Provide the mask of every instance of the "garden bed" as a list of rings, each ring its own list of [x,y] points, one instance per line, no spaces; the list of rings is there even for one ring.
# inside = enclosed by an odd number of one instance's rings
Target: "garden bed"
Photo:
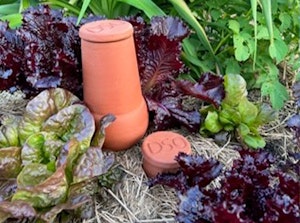
[[[124,173],[122,180],[111,189],[102,189],[101,194],[95,197],[95,205],[94,209],[96,214],[94,218],[83,221],[86,222],[105,222],[109,223],[132,222],[149,223],[154,222],[158,223],[163,222],[174,222],[175,213],[178,207],[178,199],[175,190],[164,186],[155,186],[150,189],[147,185],[148,179],[142,168],[141,142],[127,150],[116,153],[116,164],[120,166]],[[288,118],[296,112],[293,101],[288,101],[285,106],[280,112],[278,119],[267,125],[261,129],[262,136],[266,139],[267,144],[265,149],[276,155],[278,165],[288,159],[295,161],[292,157],[289,156],[289,152],[300,152],[300,149],[295,146],[293,133],[286,127],[286,122]],[[239,144],[229,141],[223,146],[219,146],[211,138],[205,138],[198,134],[192,134],[184,129],[172,129],[177,132],[187,137],[192,146],[193,154],[203,155],[208,158],[212,157],[220,161],[229,169],[233,160],[239,157],[239,153],[235,149]],[[12,94],[5,92],[0,92],[0,115],[2,119],[6,116],[15,116],[16,118],[21,115],[27,102],[20,91]],[[218,187],[218,182],[215,181],[209,186],[214,187]],[[151,133],[150,129],[147,134]]]

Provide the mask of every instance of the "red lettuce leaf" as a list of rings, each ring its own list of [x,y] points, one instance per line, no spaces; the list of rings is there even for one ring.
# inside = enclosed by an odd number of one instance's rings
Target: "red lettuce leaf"
[[[173,127],[184,126],[191,131],[196,132],[200,129],[200,123],[201,119],[199,111],[188,110],[183,108],[183,99],[181,94],[169,87],[161,90],[163,91],[157,91],[156,94],[152,94],[152,97],[146,97],[146,101],[148,106],[149,111],[154,114],[153,122],[156,130],[162,130]]]
[[[17,183],[16,179],[0,179],[0,202],[1,202],[11,197],[15,192],[17,188]]]
[[[295,137],[295,141],[298,146],[300,146],[300,117],[299,113],[297,116],[296,114],[294,115],[288,119],[287,123],[286,123],[288,128],[292,129],[294,132]],[[299,107],[300,107],[300,81],[299,81],[294,84],[292,90],[293,88],[293,95],[296,101],[296,106]]]
[[[217,223],[232,222],[236,223],[245,222],[249,223],[260,222],[264,223],[275,222],[281,223],[298,222],[300,215],[300,206],[299,202],[300,196],[300,183],[280,169],[272,167],[276,160],[270,153],[260,150],[256,151],[240,150],[241,158],[234,161],[232,169],[226,171],[220,176],[220,182],[221,186],[218,188],[211,188],[201,187],[197,181],[198,176],[205,177],[206,173],[204,163],[208,162],[201,157],[196,159],[189,155],[179,155],[177,160],[180,164],[180,169],[177,174],[159,175],[150,181],[150,185],[161,184],[167,185],[173,187],[178,190],[179,201],[179,205],[176,217],[178,222],[189,223]],[[198,166],[204,168],[203,174],[198,168],[193,171],[191,160],[203,164]],[[217,171],[210,171],[212,179],[217,176],[218,169],[218,162],[210,162]]]
[[[42,5],[37,7],[30,7],[22,12],[23,17],[23,21],[21,26],[15,30],[8,29],[7,24],[0,23],[0,90],[4,90],[12,88],[18,88],[24,91],[28,96],[35,95],[42,90],[51,87],[59,87],[67,89],[81,97],[82,84],[81,67],[80,40],[76,23],[76,19],[72,17],[64,17],[62,11],[50,9],[50,6]]]
[[[177,127],[182,125],[193,131],[198,131],[200,126],[200,115],[198,111],[185,109],[183,105],[183,94],[176,88],[175,79],[186,70],[186,68],[180,58],[182,46],[181,41],[190,33],[187,27],[182,21],[177,18],[169,17],[153,17],[149,24],[145,23],[141,17],[135,18],[131,17],[124,19],[133,25],[134,29],[134,37],[138,62],[142,91],[147,103],[156,130],[162,130],[173,127]]]
[[[14,88],[17,84],[18,79],[21,72],[21,66],[23,62],[23,54],[22,50],[23,48],[23,43],[16,35],[16,31],[8,28],[8,23],[0,21],[0,90],[5,90]]]
[[[294,98],[295,98],[297,107],[300,107],[300,81],[298,81],[293,85],[292,89]]]
[[[1,222],[5,222],[5,220],[9,218],[20,219],[32,219],[36,217],[36,212],[34,208],[32,206],[25,202],[21,201],[14,201],[12,202],[4,201],[0,203],[0,220]]]
[[[180,80],[176,83],[179,87],[185,94],[190,95],[197,98],[210,103],[217,107],[220,105],[225,96],[225,91],[223,83],[224,79],[220,76],[214,75],[211,73],[203,73],[197,83],[194,83],[190,81],[186,80]]]
[[[208,160],[201,156],[196,156],[188,155],[184,153],[179,153],[175,159],[178,163],[181,169],[177,173],[173,174],[169,173],[167,174],[163,174],[159,175],[151,180],[150,180],[149,184],[152,186],[156,184],[161,184],[166,185],[172,187],[176,189],[182,193],[184,193],[191,188],[196,186],[203,187],[207,186],[213,180],[220,175],[223,167],[223,165],[216,160],[212,159]]]

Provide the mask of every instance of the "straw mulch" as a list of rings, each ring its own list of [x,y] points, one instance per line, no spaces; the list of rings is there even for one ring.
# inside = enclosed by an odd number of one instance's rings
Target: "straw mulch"
[[[116,161],[121,167],[125,174],[121,182],[112,190],[104,189],[101,197],[95,198],[95,217],[83,222],[114,223],[152,223],[175,222],[174,220],[177,204],[177,197],[175,191],[167,187],[157,186],[149,189],[146,183],[148,179],[142,168],[141,143],[125,151],[116,153]],[[279,119],[261,129],[262,134],[265,138],[267,142],[266,149],[278,155],[280,161],[288,158],[288,152],[300,151],[293,142],[293,135],[285,126],[286,121],[291,115],[295,114],[296,110],[292,101],[289,101],[279,115]],[[193,153],[215,158],[224,163],[226,167],[230,167],[233,160],[240,156],[235,150],[236,144],[229,141],[223,146],[219,146],[211,139],[201,137],[199,134],[191,134],[182,129],[173,130],[187,137],[192,146]],[[0,92],[0,116],[13,115],[17,116],[21,114],[27,102],[23,97],[22,93],[18,92],[13,95],[6,92]],[[218,186],[216,181],[214,186]]]

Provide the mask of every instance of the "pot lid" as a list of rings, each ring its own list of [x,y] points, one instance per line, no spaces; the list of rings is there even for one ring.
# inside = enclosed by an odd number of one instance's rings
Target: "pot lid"
[[[83,39],[88,41],[97,42],[113,42],[128,38],[129,37],[133,34],[133,26],[128,22],[120,20],[98,20],[100,21],[95,21],[87,23],[81,26],[79,30],[79,36]]]
[[[146,160],[154,165],[159,166],[168,166],[173,169],[177,164],[175,158],[179,152],[183,152],[191,155],[191,146],[188,140],[183,136],[177,133],[170,131],[158,131],[147,136],[143,142],[142,147],[142,151],[143,155]]]

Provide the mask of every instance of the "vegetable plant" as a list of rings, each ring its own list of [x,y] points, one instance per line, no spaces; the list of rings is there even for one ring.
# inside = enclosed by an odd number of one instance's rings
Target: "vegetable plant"
[[[225,98],[222,100],[220,108],[217,109],[211,106],[203,108],[201,108],[202,112],[205,116],[204,122],[201,128],[200,132],[209,135],[221,133],[223,131],[233,132],[237,138],[244,144],[252,148],[263,148],[266,143],[259,133],[259,127],[273,120],[277,117],[277,113],[268,105],[264,103],[263,104],[250,102],[247,97],[246,83],[242,76],[234,74],[226,74],[224,78]]]
[[[298,181],[280,169],[274,167],[275,159],[270,153],[260,150],[256,151],[244,150],[239,150],[241,158],[234,161],[231,169],[226,170],[222,170],[223,165],[214,159],[207,159],[198,155],[189,155],[181,153],[175,158],[181,169],[175,174],[161,174],[150,180],[149,185],[152,186],[159,184],[168,186],[174,188],[177,192],[179,200],[176,216],[176,220],[181,223],[203,223],[246,222],[250,223],[259,222],[265,223],[272,222],[284,223],[297,222],[300,216],[299,196],[300,185]],[[217,188],[207,186],[218,177],[220,184]]]
[[[300,115],[298,111],[298,114],[294,114],[293,116],[288,119],[287,123],[287,127],[288,127],[293,130],[295,135],[295,139],[297,146],[300,146]],[[296,108],[299,108],[300,104],[300,81],[297,81],[293,86],[293,95],[295,99]]]
[[[114,163],[114,156],[110,154],[104,154],[101,149],[105,138],[105,128],[114,120],[114,116],[110,115],[104,116],[99,124],[98,133],[95,133],[95,121],[89,110],[75,95],[61,88],[53,88],[42,92],[28,102],[23,115],[20,120],[13,120],[7,119],[2,123],[0,131],[0,222],[10,219],[37,219],[52,223],[60,212],[65,210],[77,213],[79,217],[85,218],[90,217],[93,203],[92,195],[99,193],[98,176],[105,174]]]

